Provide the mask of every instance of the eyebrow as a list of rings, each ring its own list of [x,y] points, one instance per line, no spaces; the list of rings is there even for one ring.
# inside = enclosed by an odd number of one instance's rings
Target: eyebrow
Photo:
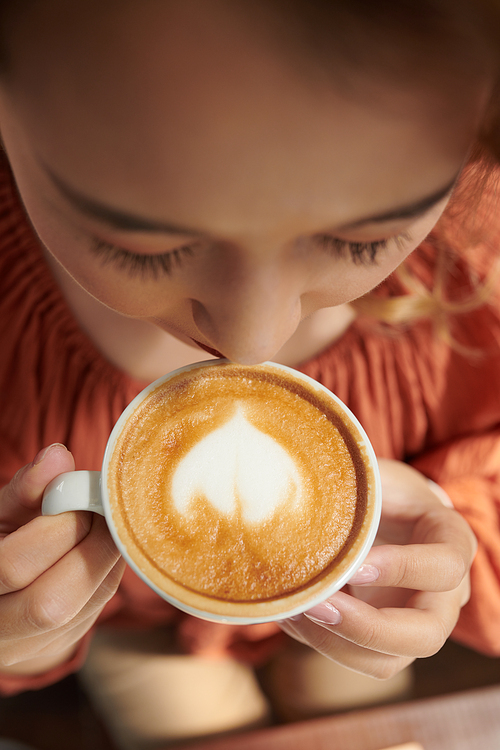
[[[89,217],[108,225],[112,229],[123,231],[172,234],[184,234],[198,236],[206,236],[206,232],[194,228],[151,219],[118,209],[95,200],[79,192],[56,175],[49,168],[44,167],[50,178],[61,194],[79,211]],[[423,214],[450,193],[456,182],[458,174],[449,183],[429,195],[402,206],[355,220],[341,226],[341,230],[354,229],[366,224],[386,223],[390,221],[413,218]]]
[[[367,224],[385,223],[390,221],[414,218],[420,216],[447,196],[453,189],[460,174],[456,174],[451,181],[439,189],[424,197],[402,206],[355,220],[342,226],[342,229],[348,229],[357,228],[362,225]]]
[[[157,221],[115,208],[84,195],[66,183],[45,166],[46,172],[59,191],[73,207],[90,218],[97,220],[116,230],[138,232],[172,234],[185,234],[199,236],[207,235],[206,233],[194,228],[174,224],[169,222]]]

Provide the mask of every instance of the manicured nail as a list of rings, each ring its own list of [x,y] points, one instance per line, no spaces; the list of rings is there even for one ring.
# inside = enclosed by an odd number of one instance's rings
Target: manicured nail
[[[338,625],[342,620],[341,613],[329,602],[324,602],[321,604],[317,605],[305,613],[305,616],[312,621],[322,625]]]
[[[60,443],[55,443],[39,451],[39,452],[35,457],[32,462],[32,466],[35,466],[41,463],[51,450],[55,448],[62,448],[67,451],[66,447]]]
[[[358,570],[350,579],[348,583],[354,585],[359,585],[372,583],[377,580],[380,576],[380,570],[374,566],[369,564],[363,564]]]

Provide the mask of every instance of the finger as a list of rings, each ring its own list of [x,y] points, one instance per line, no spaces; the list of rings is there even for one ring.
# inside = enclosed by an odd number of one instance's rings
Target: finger
[[[35,658],[46,657],[58,657],[68,651],[80,641],[92,627],[106,603],[115,593],[120,583],[125,565],[124,561],[120,558],[115,565],[76,617],[61,628],[41,633],[37,633],[21,640],[14,638],[10,641],[3,639],[0,643],[0,663],[3,669],[14,665],[18,666],[22,663]]]
[[[430,656],[438,651],[449,636],[457,621],[462,603],[463,591],[460,587],[453,591],[443,593],[425,592],[416,592],[409,600],[405,608],[387,608],[377,609],[362,601],[343,593],[337,593],[325,603],[318,605],[305,613],[305,620],[311,620],[313,625],[317,625],[326,632],[320,634],[314,629],[302,632],[305,637],[317,635],[327,643],[329,635],[334,634],[360,647],[389,655],[419,658]],[[308,628],[301,619],[302,628]],[[310,644],[316,648],[316,644]]]
[[[24,524],[39,514],[42,494],[48,483],[61,473],[74,470],[74,461],[70,452],[62,444],[55,444],[40,451],[31,464],[29,464],[18,471],[9,484],[0,491],[0,534],[7,534]]]
[[[418,521],[415,526],[411,542],[417,542],[421,544],[444,543],[457,547],[467,560],[471,560],[474,556],[477,549],[477,541],[471,528],[462,516],[453,509],[439,505],[423,514]]]
[[[26,588],[41,575],[83,540],[90,530],[93,516],[87,512],[68,512],[57,516],[36,518],[0,540],[0,595]]]
[[[355,585],[390,586],[411,589],[422,589],[432,591],[444,591],[456,588],[468,572],[477,549],[477,543],[472,531],[464,519],[454,510],[439,506],[426,511],[418,520],[412,534],[412,541],[418,543],[401,545],[382,545],[373,547],[362,566],[350,580],[350,584]]]
[[[0,620],[2,624],[2,634],[4,638],[20,639],[62,628],[77,617],[90,601],[119,559],[119,554],[112,540],[103,518],[94,516],[90,533],[85,537],[83,541],[25,589],[0,597]]]
[[[348,584],[359,586],[394,587],[408,589],[424,589],[428,591],[441,592],[452,590],[458,586],[468,572],[473,557],[465,557],[463,552],[455,546],[435,543],[437,544],[395,545],[386,545],[372,548],[364,563],[350,579]]]
[[[330,632],[310,621],[305,615],[292,621],[281,622],[280,626],[287,634],[300,642],[313,648],[329,659],[350,669],[380,679],[388,679],[392,677],[414,661],[414,657],[398,656],[376,652],[362,647],[343,638],[335,633]]]

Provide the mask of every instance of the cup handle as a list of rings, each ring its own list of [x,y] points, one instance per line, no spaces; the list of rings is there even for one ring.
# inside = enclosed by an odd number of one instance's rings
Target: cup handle
[[[68,511],[81,510],[92,511],[104,516],[105,515],[101,499],[101,471],[75,471],[60,474],[48,484],[43,494],[42,515],[55,515]]]

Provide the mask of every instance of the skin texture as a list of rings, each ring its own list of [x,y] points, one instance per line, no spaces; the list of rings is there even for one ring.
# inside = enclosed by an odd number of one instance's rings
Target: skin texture
[[[259,15],[239,16],[226,2],[68,3],[52,1],[35,5],[11,29],[12,74],[0,87],[0,133],[28,214],[44,246],[50,266],[79,323],[107,358],[130,374],[147,380],[201,357],[192,340],[241,363],[256,363],[270,358],[296,365],[339,335],[353,318],[348,303],[378,285],[425,238],[447,204],[447,195],[418,215],[379,219],[383,215],[414,204],[452,184],[463,165],[474,138],[486,96],[486,82],[464,81],[459,96],[446,97],[439,86],[400,87],[367,77],[352,96],[323,73],[313,82],[267,33]],[[468,595],[467,575],[476,546],[471,532],[457,513],[443,506],[420,474],[397,462],[383,462],[386,544],[373,550],[366,562],[379,572],[367,598],[360,586],[282,628],[342,664],[370,674],[387,677],[415,658],[437,650],[449,634]],[[0,663],[17,672],[41,671],[65,658],[116,588],[122,567],[99,518],[89,528],[73,513],[62,519],[36,519],[44,485],[60,472],[72,469],[71,455],[57,446],[38,465],[27,467],[2,492],[0,507],[8,555],[0,550],[1,618],[13,626],[0,642]],[[24,559],[25,535],[43,523],[61,541],[48,560],[39,537],[29,540],[37,563]],[[357,263],[345,243],[382,242],[372,263],[368,247]],[[174,252],[171,274],[153,273],[156,257]],[[81,565],[83,583],[70,598],[59,596]],[[150,258],[137,273],[130,254]],[[121,215],[121,228],[103,217],[113,211]],[[401,589],[417,591],[403,602]]]
[[[115,592],[124,569],[124,564],[111,540],[103,519],[83,513],[71,513],[49,518],[40,518],[41,495],[47,483],[61,472],[75,469],[72,456],[62,445],[56,445],[40,452],[32,464],[21,469],[9,484],[0,491],[0,607],[4,621],[1,648],[2,671],[18,674],[42,673],[71,656],[77,643],[92,625],[105,604]]]

